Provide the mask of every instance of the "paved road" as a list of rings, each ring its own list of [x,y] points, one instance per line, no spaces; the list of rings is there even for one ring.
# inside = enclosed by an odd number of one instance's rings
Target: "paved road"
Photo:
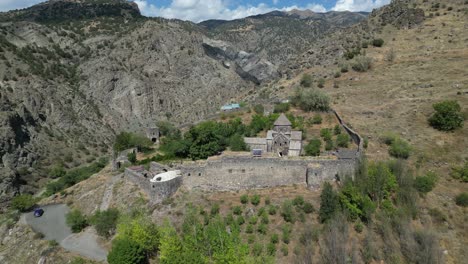
[[[64,249],[77,253],[88,258],[100,261],[106,260],[107,253],[97,242],[97,236],[92,228],[89,228],[82,232],[74,235],[66,224],[65,215],[69,212],[69,208],[63,204],[58,205],[50,205],[42,207],[44,210],[43,216],[38,218],[34,217],[33,212],[31,212],[24,214],[25,221],[35,231],[44,234],[44,239],[57,241]]]

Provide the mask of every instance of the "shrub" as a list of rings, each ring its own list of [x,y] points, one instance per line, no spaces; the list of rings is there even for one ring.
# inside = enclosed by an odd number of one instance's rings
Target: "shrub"
[[[434,173],[428,173],[427,175],[423,176],[419,176],[415,178],[414,185],[415,189],[421,193],[425,194],[429,192],[434,188],[436,183],[437,177]]]
[[[55,240],[49,240],[48,243],[50,247],[56,247],[60,244]]]
[[[258,217],[256,216],[252,216],[249,220],[249,224],[253,225],[257,224],[258,220]]]
[[[339,71],[335,72],[334,77],[334,78],[338,78],[341,77],[341,73],[342,72]]]
[[[397,138],[391,144],[389,150],[389,154],[394,157],[397,158],[407,159],[410,155],[411,149],[410,145],[405,141],[403,139]]]
[[[260,204],[261,199],[259,195],[258,194],[254,194],[256,195],[253,195],[250,199],[252,205],[256,206]]]
[[[337,146],[345,148],[347,148],[349,144],[350,140],[350,138],[348,134],[347,133],[343,133],[338,135],[336,140],[337,142]]]
[[[112,208],[104,211],[98,211],[91,217],[90,221],[92,225],[94,225],[95,228],[98,234],[107,238],[111,236],[114,233],[119,215],[119,213],[118,209],[117,209]]]
[[[112,248],[107,257],[108,264],[142,264],[147,262],[145,252],[143,248],[137,243],[129,238],[124,237],[116,239],[112,242]]]
[[[286,222],[294,223],[295,221],[295,213],[294,215],[293,205],[291,201],[286,200],[283,204],[281,208],[281,215]]]
[[[305,202],[303,206],[303,209],[304,213],[309,214],[314,212],[315,210],[315,209],[311,203],[309,202]]]
[[[357,56],[352,64],[353,71],[354,70],[358,72],[365,72],[369,70],[371,68],[372,60],[371,58],[364,56]]]
[[[363,224],[361,222],[357,222],[354,227],[355,231],[359,233],[362,233],[363,229]]]
[[[266,197],[264,201],[265,205],[270,205],[271,201],[270,197]]]
[[[66,172],[62,164],[57,164],[51,168],[49,172],[50,177],[54,179],[57,178],[59,178],[65,175],[66,173]]]
[[[374,39],[372,43],[373,46],[378,47],[382,47],[384,43],[384,40],[380,38],[378,39]]]
[[[312,86],[312,84],[313,80],[311,75],[309,74],[304,74],[301,79],[301,83],[300,81],[301,86],[306,87],[308,88]]]
[[[266,234],[268,229],[266,224],[262,223],[257,227],[257,232],[258,232],[264,235]]]
[[[254,228],[252,224],[248,224],[246,228],[245,232],[249,234],[253,233]]]
[[[23,195],[16,196],[12,199],[11,206],[15,209],[20,211],[21,212],[25,212],[29,210],[35,205],[36,201],[36,200],[32,195],[28,194],[21,194]]]
[[[312,119],[312,124],[321,124],[322,122],[322,118],[320,114],[315,114]]]
[[[76,233],[81,232],[84,228],[88,226],[88,222],[87,217],[83,215],[81,211],[74,209],[66,215],[66,222],[68,226],[72,229],[72,232]]]
[[[339,64],[340,70],[343,73],[345,73],[349,71],[349,64],[347,62],[343,62]]]
[[[282,251],[283,256],[288,256],[288,247],[285,245],[284,244],[281,248],[281,253]]]
[[[456,196],[455,201],[458,206],[467,207],[468,207],[468,193],[466,192],[464,192]]]
[[[272,206],[269,207],[268,211],[269,215],[276,215],[277,209],[276,211],[276,207],[272,205]]]
[[[267,251],[268,255],[273,256],[275,255],[276,251],[276,245],[272,243],[269,243],[267,246]]]
[[[430,209],[429,210],[429,214],[435,222],[439,223],[443,223],[443,222],[447,221],[447,217],[438,209],[436,208],[432,208]]]
[[[292,100],[293,104],[299,107],[305,111],[325,111],[329,110],[330,99],[328,95],[318,90],[314,89],[304,91],[298,90]]]
[[[321,144],[321,140],[316,138],[312,139],[311,139],[309,143],[305,146],[305,151],[306,155],[311,156],[319,156],[320,154]]]
[[[337,135],[341,134],[342,130],[341,132],[341,126],[340,125],[336,125],[334,128],[334,134]]]
[[[241,203],[244,204],[248,203],[248,199],[249,201],[248,195],[245,194],[241,196],[240,199]]]
[[[233,213],[236,215],[241,215],[242,213],[242,208],[240,206],[237,206],[233,207]]]
[[[461,112],[461,108],[457,101],[443,101],[432,105],[435,111],[428,120],[430,125],[436,129],[443,131],[451,131],[463,127],[464,118]]]
[[[320,130],[320,136],[326,141],[331,140],[332,138],[332,134],[330,129],[328,128],[324,128]]]
[[[292,229],[292,228],[290,224],[285,224],[284,226],[283,224],[282,231],[282,239],[285,244],[289,244],[290,240],[290,236]]]
[[[258,243],[255,243],[253,246],[252,250],[252,254],[255,256],[260,256],[262,254],[263,250],[263,245]]]
[[[293,202],[292,202],[294,206],[302,207],[305,201],[304,200],[303,196],[296,196],[293,200]]]
[[[453,167],[451,172],[451,176],[456,179],[460,180],[464,182],[468,182],[468,161],[466,162],[465,162],[463,166],[457,167]]]
[[[334,142],[331,140],[327,140],[325,146],[325,150],[328,151],[332,150],[335,146],[334,147]]]
[[[232,151],[244,151],[248,150],[248,147],[245,142],[243,136],[242,136],[239,134],[234,134],[229,140],[229,146]]]
[[[290,104],[288,103],[278,103],[280,104],[275,104],[274,109],[274,113],[284,113],[288,111],[289,111],[290,107]]]
[[[277,244],[279,242],[279,238],[278,234],[273,234],[270,239],[270,242],[274,244]]]
[[[245,222],[245,220],[243,216],[241,215],[238,216],[236,221],[239,226],[243,225]]]

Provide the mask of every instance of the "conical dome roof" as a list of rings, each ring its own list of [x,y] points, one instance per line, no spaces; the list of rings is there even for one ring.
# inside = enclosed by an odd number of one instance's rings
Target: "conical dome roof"
[[[282,113],[276,121],[275,120],[274,126],[292,126],[292,125],[288,118]]]

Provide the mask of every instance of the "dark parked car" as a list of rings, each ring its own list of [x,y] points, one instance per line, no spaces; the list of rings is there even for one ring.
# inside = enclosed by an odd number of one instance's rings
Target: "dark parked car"
[[[36,217],[40,217],[44,214],[44,210],[40,208],[36,209],[34,211],[34,216]]]

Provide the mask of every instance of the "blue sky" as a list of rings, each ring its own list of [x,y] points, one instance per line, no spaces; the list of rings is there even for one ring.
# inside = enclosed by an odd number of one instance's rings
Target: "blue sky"
[[[150,16],[159,16],[169,18],[175,18],[197,22],[209,19],[235,19],[268,12],[275,10],[281,10],[286,11],[294,9],[309,9],[318,12],[324,12],[333,10],[338,11],[372,11],[372,9],[377,8],[389,3],[391,0],[131,0],[137,3],[143,15]],[[24,8],[45,0],[0,0],[0,11],[6,11],[20,8]]]

